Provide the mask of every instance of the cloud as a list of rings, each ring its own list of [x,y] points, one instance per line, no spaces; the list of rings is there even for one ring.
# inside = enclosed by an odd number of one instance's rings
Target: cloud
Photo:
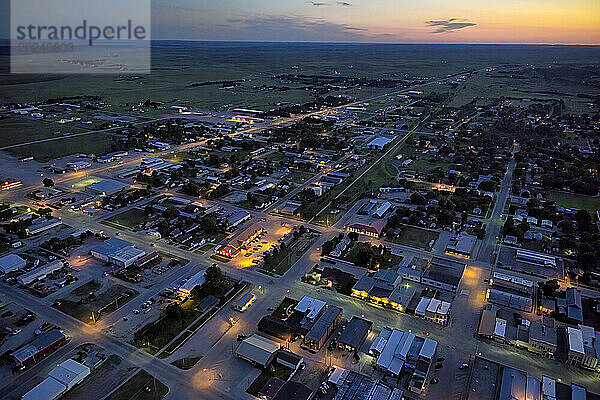
[[[298,16],[277,16],[259,15],[261,16],[229,18],[227,21],[231,33],[239,37],[244,37],[248,40],[279,40],[286,41],[290,40],[297,41],[368,41],[372,40],[373,35],[370,35],[366,29],[350,25],[331,22],[321,18],[317,18]]]
[[[460,18],[451,18],[446,20],[435,20],[425,21],[426,25],[437,28],[431,33],[446,33],[477,25],[477,24],[472,22],[468,22],[468,20]]]
[[[347,7],[352,5],[351,3],[344,1],[337,1],[337,4],[341,6]]]

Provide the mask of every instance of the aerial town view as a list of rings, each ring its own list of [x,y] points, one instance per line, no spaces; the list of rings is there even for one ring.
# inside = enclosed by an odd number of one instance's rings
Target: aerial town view
[[[13,0],[0,2],[0,293],[0,399],[21,400],[178,400],[182,399],[347,400],[600,400],[600,2],[587,0],[402,2],[397,0],[240,1],[140,0],[117,2]]]

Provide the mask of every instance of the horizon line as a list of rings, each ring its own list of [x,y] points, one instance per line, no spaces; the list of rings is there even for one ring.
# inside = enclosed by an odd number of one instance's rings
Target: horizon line
[[[509,45],[536,46],[564,46],[599,47],[600,43],[573,43],[551,42],[429,42],[423,41],[407,42],[347,41],[298,41],[276,40],[255,40],[233,39],[221,40],[223,39],[196,39],[174,38],[151,38],[142,40],[131,40],[133,42],[141,42],[149,40],[150,42],[157,41],[203,42],[216,43],[251,43],[274,44],[305,44],[358,45],[453,45],[492,45],[496,46]],[[4,38],[0,37],[0,41],[12,42],[12,38]],[[109,43],[113,41],[99,39],[96,43]],[[119,40],[113,42],[129,42],[130,40]]]

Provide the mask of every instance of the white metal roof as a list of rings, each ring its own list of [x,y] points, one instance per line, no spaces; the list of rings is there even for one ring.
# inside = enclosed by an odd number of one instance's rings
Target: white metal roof
[[[506,331],[507,321],[503,319],[499,318],[496,318],[496,321],[494,331],[494,335],[497,336],[501,337],[505,337],[506,333]]]
[[[67,390],[66,386],[55,379],[51,377],[48,377],[39,384],[26,393],[22,396],[22,400],[53,400],[59,397]]]
[[[326,302],[321,300],[316,299],[306,296],[305,295],[295,307],[295,311],[304,312],[307,319],[312,320],[317,317],[326,304]]]
[[[265,365],[269,359],[279,348],[279,344],[272,340],[266,338],[257,334],[254,334],[241,342],[236,351],[236,354],[240,356],[253,361],[262,365]]]
[[[577,353],[584,354],[585,352],[583,341],[583,335],[581,330],[573,327],[568,327],[567,329],[569,346],[569,350]]]

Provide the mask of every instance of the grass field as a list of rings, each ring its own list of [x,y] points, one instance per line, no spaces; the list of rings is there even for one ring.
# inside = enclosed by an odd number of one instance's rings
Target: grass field
[[[132,230],[139,224],[146,220],[146,216],[144,210],[139,208],[132,208],[119,214],[110,217],[102,221],[102,223],[106,223],[114,226],[115,225],[131,230]]]
[[[415,227],[407,226],[403,226],[401,234],[397,237],[391,238],[387,238],[388,241],[395,243],[423,249],[429,249],[429,243],[433,240],[437,240],[439,236],[439,233],[422,229]]]
[[[134,290],[118,284],[105,287],[98,280],[91,280],[80,286],[74,289],[68,297],[58,299],[53,305],[53,307],[82,321],[89,324],[93,324],[104,315],[110,314],[140,294]]]
[[[293,171],[284,176],[284,179],[288,179],[290,181],[294,183],[301,184],[307,181],[315,175],[315,174],[309,172],[299,171]]]
[[[572,194],[562,192],[558,192],[552,191],[545,197],[549,200],[557,202],[560,205],[567,208],[574,208],[583,209],[587,211],[592,215],[594,215],[596,211],[600,211],[600,197],[586,196],[582,195]]]
[[[202,357],[203,356],[199,356],[197,357],[187,357],[173,361],[171,364],[183,370],[188,370],[192,368]]]
[[[258,398],[258,393],[264,386],[268,382],[271,377],[276,377],[287,381],[293,371],[289,368],[276,363],[272,363],[270,369],[262,371],[260,375],[251,383],[246,392]]]
[[[141,370],[137,373],[105,399],[110,400],[161,400],[169,391],[167,386],[144,370]]]
[[[94,133],[92,134],[75,137],[28,145],[12,148],[7,151],[17,156],[32,156],[37,160],[42,162],[72,154],[79,153],[94,154],[98,155],[107,153],[112,150],[112,136],[102,133]]]

